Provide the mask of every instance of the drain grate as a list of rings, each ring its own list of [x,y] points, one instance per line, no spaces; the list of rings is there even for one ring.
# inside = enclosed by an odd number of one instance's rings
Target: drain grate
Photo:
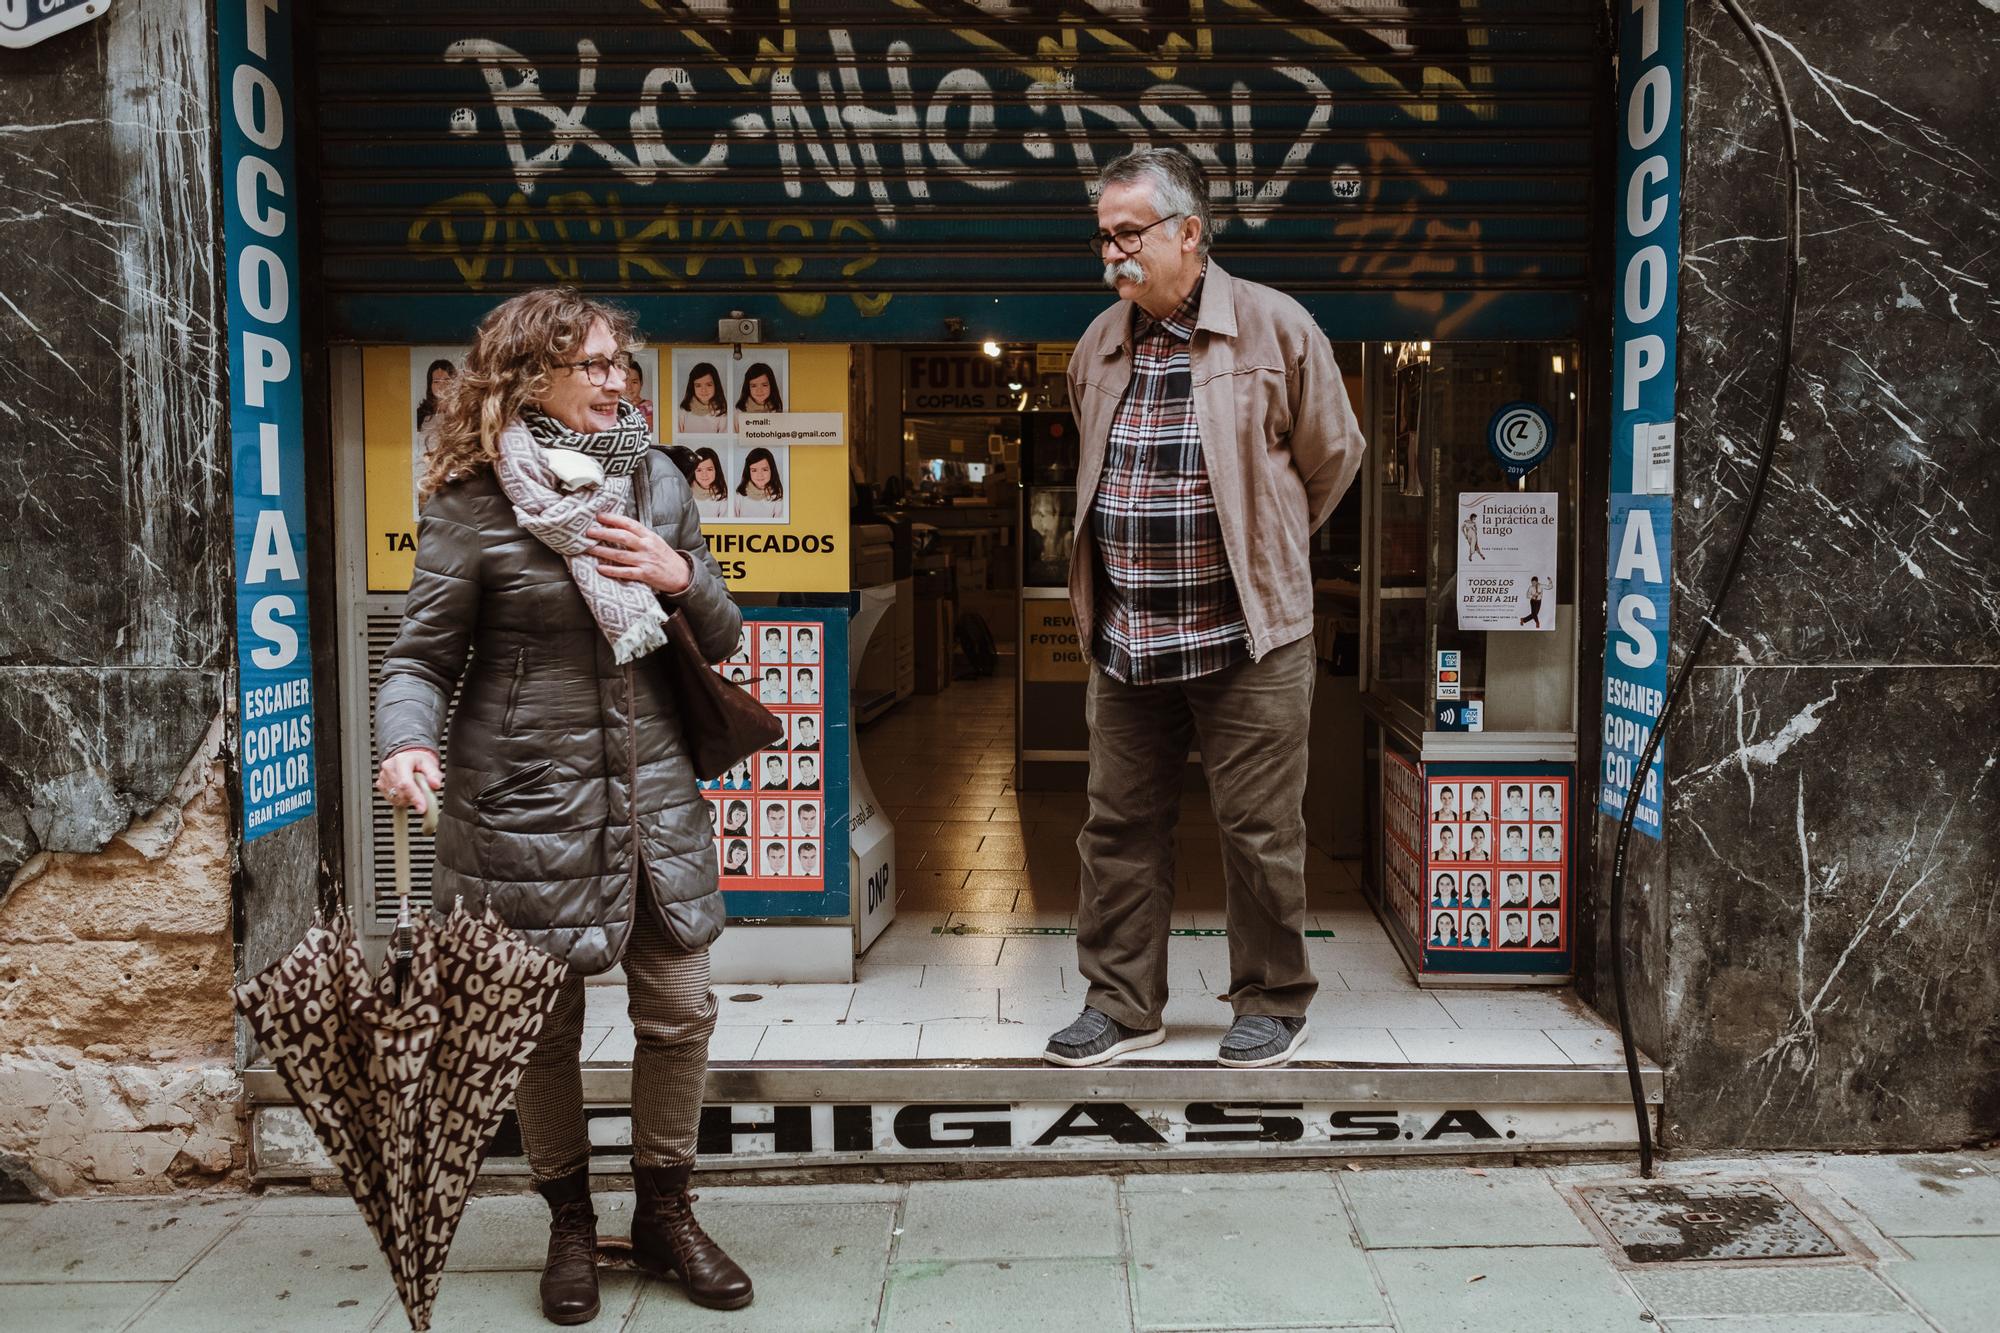
[[[1842,1252],[1832,1239],[1769,1183],[1755,1181],[1582,1187],[1579,1193],[1633,1263],[1839,1257]]]

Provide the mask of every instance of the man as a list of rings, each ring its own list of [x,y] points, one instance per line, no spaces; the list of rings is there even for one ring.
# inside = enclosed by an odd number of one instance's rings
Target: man
[[[775,625],[768,625],[763,629],[761,641],[760,658],[765,663],[783,663],[788,661],[786,638],[783,628]]]
[[[1537,876],[1534,905],[1538,907],[1559,905],[1560,897],[1556,877],[1553,873],[1543,872]]]
[[[800,838],[815,839],[819,838],[819,807],[813,803],[801,803],[797,810],[797,833]]]
[[[796,790],[816,790],[819,786],[816,762],[811,755],[800,755],[796,761],[796,779],[793,785]]]
[[[1528,943],[1527,927],[1525,914],[1518,912],[1503,913],[1501,947],[1516,948],[1527,947]]]
[[[788,702],[786,683],[782,671],[776,667],[767,667],[762,674],[759,697],[761,702],[767,704]]]
[[[768,837],[782,838],[787,836],[788,815],[785,803],[781,801],[768,801],[763,804],[761,832]]]
[[[797,628],[793,661],[797,663],[818,663],[820,659],[815,628],[809,626]]]
[[[1524,876],[1519,872],[1510,872],[1504,876],[1502,894],[1499,905],[1504,908],[1511,907],[1522,907],[1528,905],[1528,896]]]
[[[1539,913],[1536,918],[1536,932],[1534,940],[1534,947],[1560,947],[1560,940],[1556,917],[1553,913]]]
[[[1080,836],[1079,971],[1090,981],[1082,1014],[1048,1041],[1046,1059],[1065,1066],[1094,1065],[1163,1041],[1169,928],[1175,880],[1173,847],[1186,754],[1199,745],[1222,842],[1234,1021],[1217,1054],[1226,1067],[1260,1067],[1290,1060],[1304,1039],[1307,1008],[1318,988],[1303,943],[1305,744],[1314,671],[1310,537],[1348,489],[1365,448],[1328,341],[1301,306],[1273,290],[1235,279],[1210,259],[1209,187],[1198,165],[1183,152],[1147,147],[1117,158],[1100,172],[1094,252],[1121,301],[1096,319],[1074,348],[1067,381],[1079,431],[1077,517],[1068,578],[1078,632],[1092,663],[1085,701],[1091,744],[1087,818]]]
[[[765,844],[763,874],[767,877],[786,877],[789,873],[786,843],[781,841],[770,841]]]
[[[810,715],[803,714],[796,717],[794,724],[793,749],[797,751],[812,751],[818,749],[817,729],[815,719]]]
[[[759,788],[766,790],[784,790],[789,786],[784,757],[777,754],[767,754]]]
[[[1500,816],[1501,820],[1527,820],[1529,816],[1529,808],[1526,803],[1524,789],[1521,785],[1511,784],[1505,788]]]
[[[796,873],[810,878],[819,875],[818,860],[818,848],[815,843],[799,843],[795,854],[796,862]]]
[[[1499,858],[1502,862],[1519,862],[1528,860],[1528,850],[1525,839],[1525,830],[1519,825],[1510,825],[1503,828],[1503,843]]]
[[[800,667],[795,672],[794,692],[791,702],[798,704],[816,704],[820,702],[819,686],[816,674],[811,667]]]
[[[1542,784],[1537,787],[1535,795],[1534,818],[1538,820],[1558,820],[1561,816],[1560,805],[1555,788],[1549,784]]]
[[[1556,861],[1561,859],[1560,848],[1556,840],[1554,826],[1541,826],[1537,828],[1532,857],[1534,861]]]

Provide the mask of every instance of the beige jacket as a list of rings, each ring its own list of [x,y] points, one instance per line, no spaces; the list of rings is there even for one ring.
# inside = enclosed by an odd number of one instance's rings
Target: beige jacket
[[[1312,630],[1313,585],[1309,562],[1309,536],[1331,513],[1357,473],[1366,447],[1328,341],[1302,305],[1271,288],[1233,278],[1210,259],[1190,353],[1193,392],[1204,453],[1226,550],[1247,622],[1253,660],[1306,635]],[[1095,555],[1089,513],[1105,461],[1112,422],[1131,378],[1132,303],[1121,301],[1095,319],[1073,351],[1068,371],[1071,405],[1081,433],[1076,531],[1068,582],[1080,638],[1087,652],[1092,639]]]

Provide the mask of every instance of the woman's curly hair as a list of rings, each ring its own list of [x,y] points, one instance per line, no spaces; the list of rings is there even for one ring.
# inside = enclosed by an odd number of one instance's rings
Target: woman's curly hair
[[[499,435],[519,417],[524,406],[540,399],[549,389],[552,374],[566,363],[576,361],[596,322],[603,321],[622,350],[636,341],[633,317],[623,309],[585,297],[574,288],[559,286],[528,291],[502,302],[481,321],[472,348],[431,423],[432,439],[419,493],[424,501],[448,483],[496,463]]]

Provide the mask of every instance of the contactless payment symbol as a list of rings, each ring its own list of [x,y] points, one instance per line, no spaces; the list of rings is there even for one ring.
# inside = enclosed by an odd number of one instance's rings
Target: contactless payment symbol
[[[1538,405],[1527,402],[1514,402],[1502,406],[1490,420],[1487,435],[1489,451],[1511,479],[1518,480],[1539,465],[1552,450],[1554,442],[1554,423],[1550,414]]]

